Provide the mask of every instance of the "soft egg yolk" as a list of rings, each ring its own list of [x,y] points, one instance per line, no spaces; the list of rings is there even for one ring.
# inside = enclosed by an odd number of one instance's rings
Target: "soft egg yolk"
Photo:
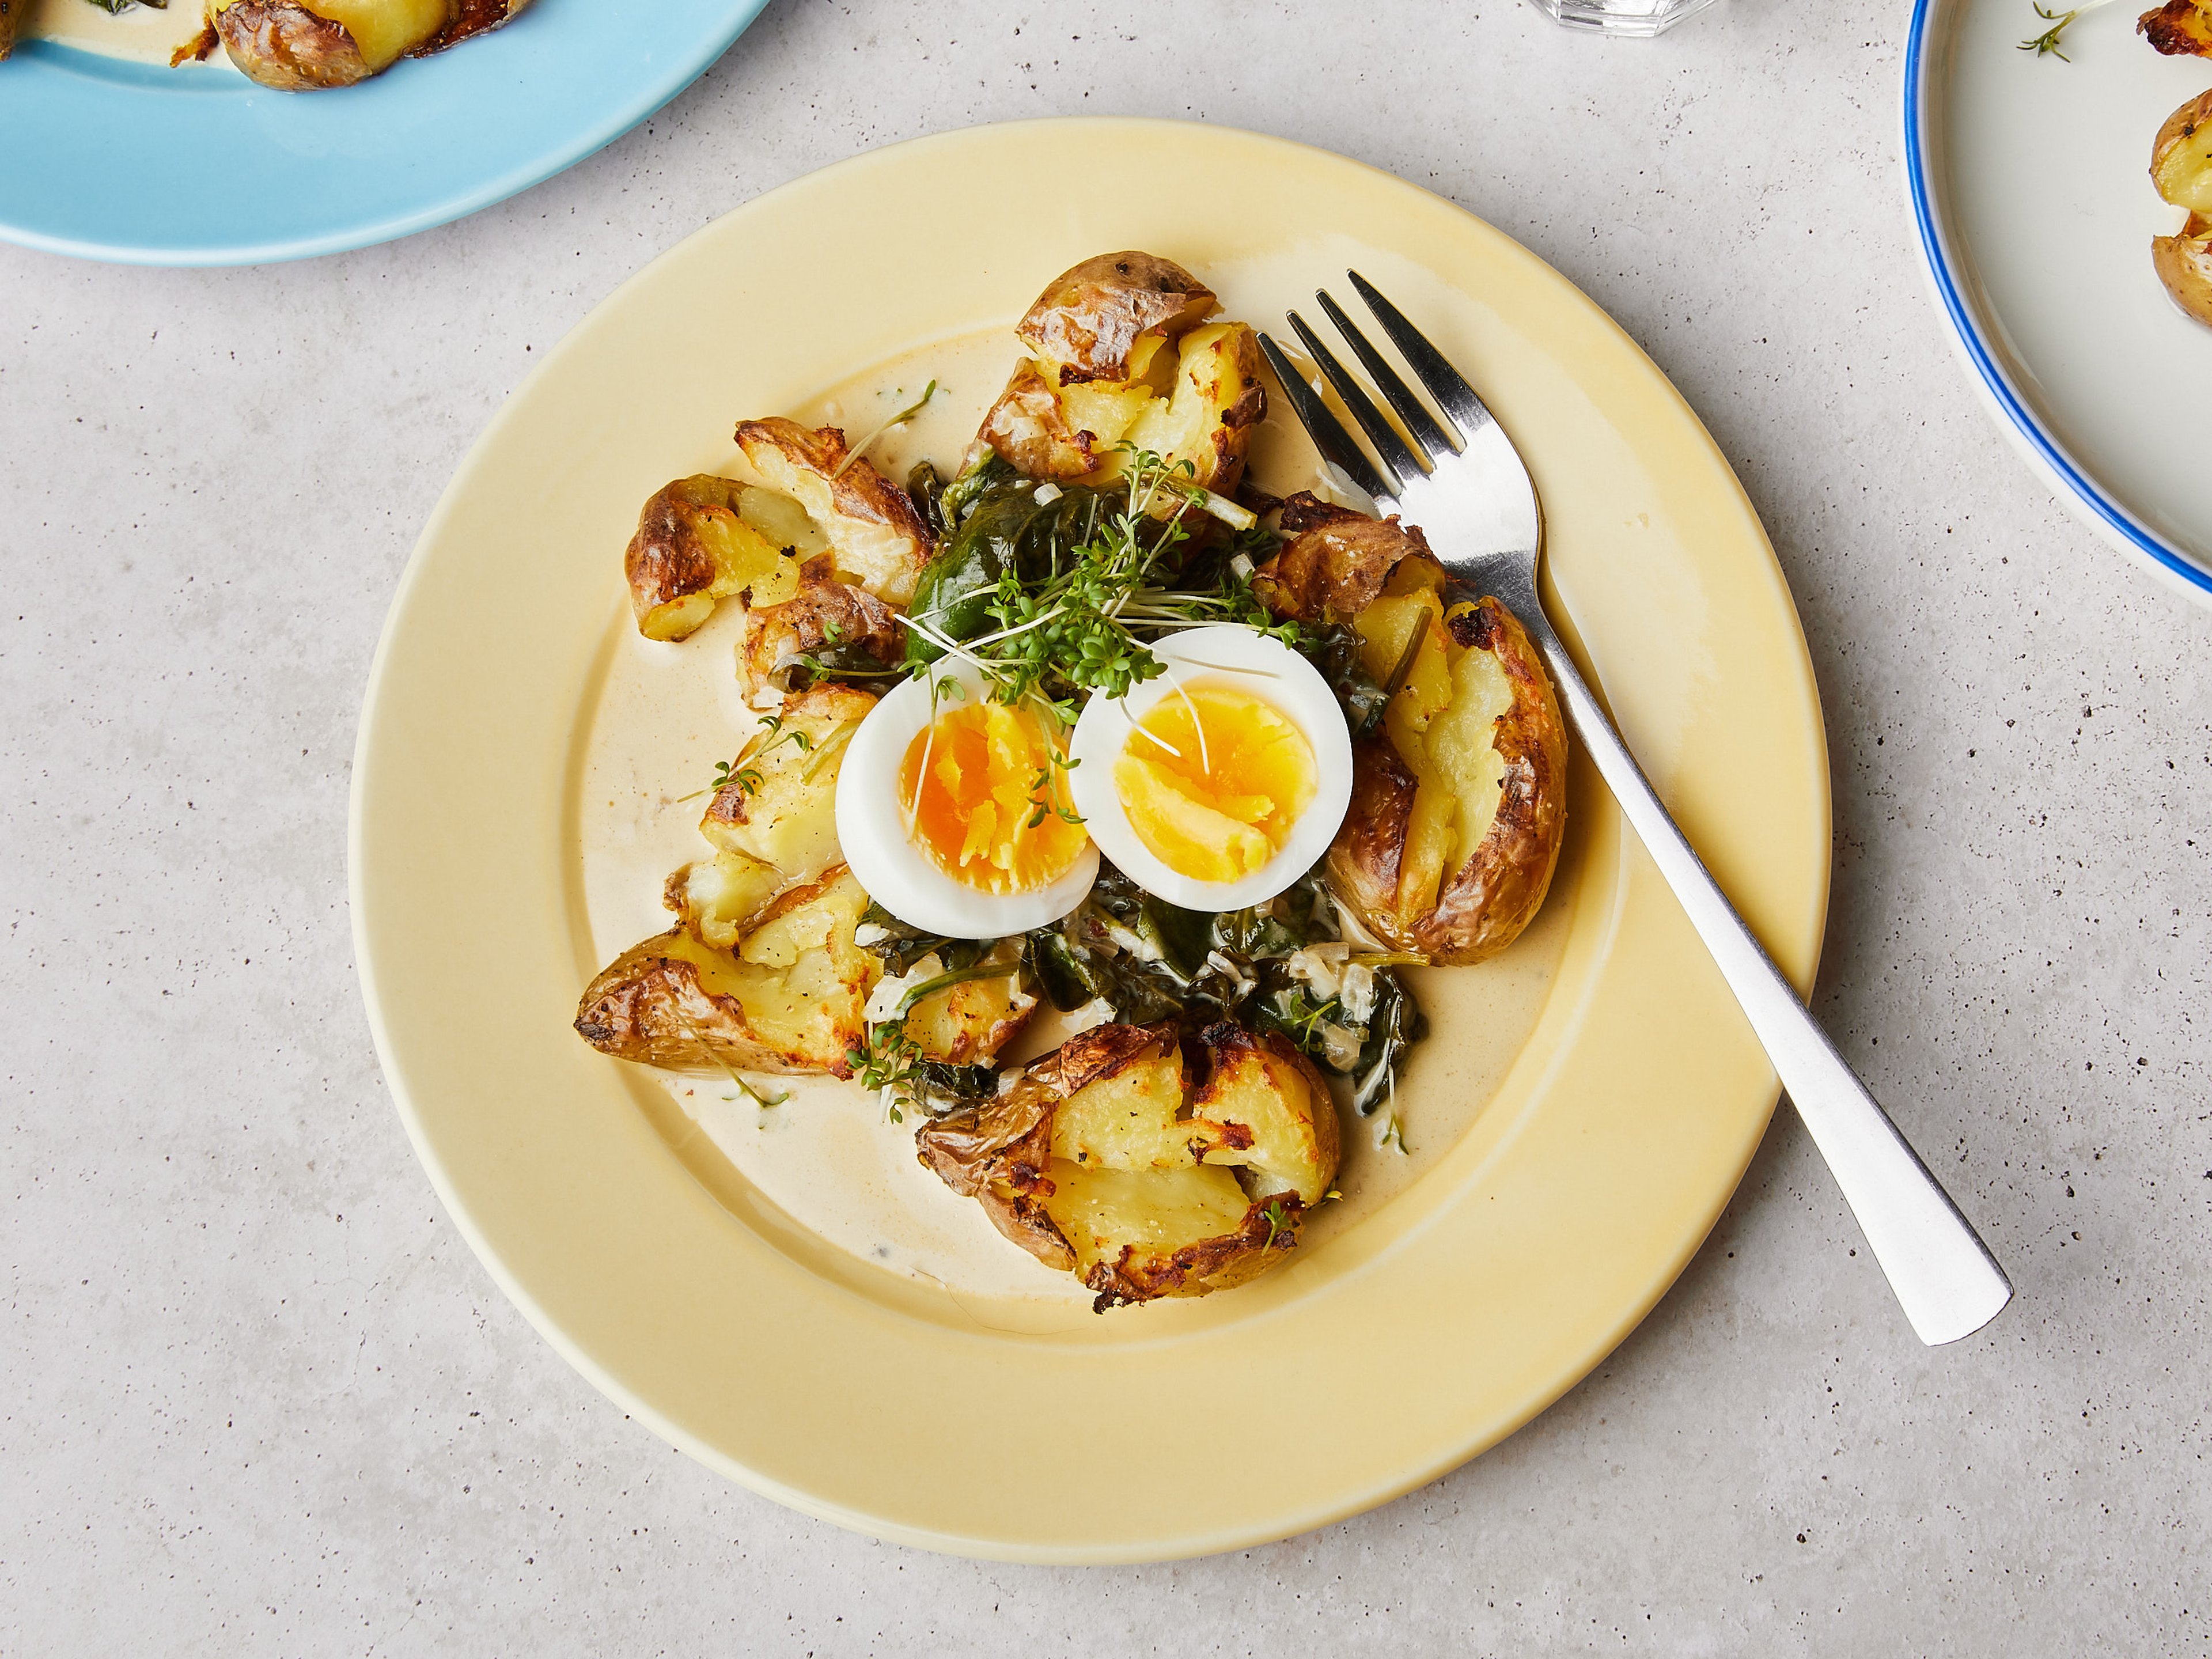
[[[1215,685],[1170,692],[1139,720],[1115,764],[1115,784],[1128,823],[1146,848],[1175,872],[1200,881],[1231,883],[1260,871],[1276,855],[1317,791],[1317,764],[1310,743],[1280,712],[1255,696]]]
[[[962,884],[985,894],[1006,894],[1034,890],[1058,878],[1073,866],[1089,841],[1086,830],[1069,820],[1065,764],[1053,739],[1024,711],[988,702],[947,709],[912,739],[901,769],[901,799],[915,837],[938,866]]]

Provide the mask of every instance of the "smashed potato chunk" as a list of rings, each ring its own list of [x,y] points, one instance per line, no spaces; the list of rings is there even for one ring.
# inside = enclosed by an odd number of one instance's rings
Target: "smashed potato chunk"
[[[681,641],[704,623],[722,599],[746,592],[757,605],[774,605],[790,599],[800,584],[796,562],[748,520],[741,509],[746,494],[766,494],[714,475],[696,475],[672,482],[647,500],[625,555],[624,573],[639,629],[648,639]]]
[[[2154,184],[2164,200],[2201,216],[2212,216],[2212,91],[2208,91],[2176,109],[2162,125],[2154,140],[2150,172]]]
[[[1050,1267],[1073,1273],[1096,1294],[1097,1310],[1168,1296],[1195,1296],[1242,1283],[1283,1261],[1295,1245],[1304,1213],[1327,1195],[1340,1157],[1334,1103],[1309,1061],[1279,1036],[1261,1037],[1224,1021],[1199,1034],[1196,1052],[1205,1079],[1194,1091],[1173,1022],[1152,1027],[1106,1025],[1082,1034],[1036,1064],[1008,1093],[921,1127],[916,1142],[922,1160],[956,1191],[977,1199],[1001,1232]]]
[[[1360,635],[1363,667],[1378,684],[1396,686],[1379,730],[1355,740],[1352,805],[1325,860],[1330,885],[1381,939],[1439,963],[1479,963],[1506,948],[1541,907],[1564,837],[1566,738],[1549,681],[1521,623],[1495,599],[1450,602],[1443,571],[1418,531],[1300,497],[1285,505],[1282,521],[1294,538],[1255,575],[1255,588],[1278,613],[1322,623],[1348,620]]]
[[[2151,175],[2162,198],[2188,211],[2188,217],[2178,234],[2152,239],[2153,265],[2171,297],[2192,318],[2212,325],[2212,92],[2207,92],[2177,109],[2163,124],[2154,142]]]
[[[1347,621],[1367,610],[1400,562],[1410,558],[1425,562],[1440,584],[1443,574],[1419,527],[1401,525],[1395,516],[1379,520],[1322,501],[1302,491],[1284,501],[1279,523],[1288,542],[1254,574],[1253,591],[1278,614],[1325,624]]]
[[[219,43],[235,66],[258,83],[277,90],[302,91],[351,85],[381,72],[403,56],[425,56],[499,26],[525,9],[529,0],[210,0],[207,27],[198,40],[179,51],[173,63],[205,56]]]
[[[2192,319],[2212,325],[2212,220],[2193,214],[2178,235],[2153,239],[2153,265],[2170,295]]]
[[[1256,334],[1241,322],[1206,325],[1183,337],[1172,388],[1163,397],[1145,383],[1054,382],[1048,365],[1024,362],[986,416],[978,437],[1027,476],[1061,481],[1106,482],[1119,474],[1127,457],[1122,443],[1161,455],[1169,464],[1188,463],[1190,482],[1223,495],[1233,493],[1241,479],[1251,431],[1265,416]]]
[[[2212,57],[2212,4],[2206,0],[2167,0],[2166,3],[2141,15],[2137,27],[2156,51],[2164,55]]]
[[[1264,417],[1266,406],[1256,333],[1243,323],[1210,324],[1183,338],[1173,392],[1167,399],[1153,399],[1127,435],[1138,449],[1160,453],[1170,464],[1188,462],[1194,469],[1193,482],[1224,495],[1232,495],[1241,481],[1250,432]]]
[[[840,859],[835,817],[836,781],[845,745],[877,700],[872,694],[841,684],[822,684],[787,699],[780,711],[781,726],[772,733],[763,727],[732,765],[729,781],[716,791],[700,823],[701,833],[717,850],[741,854],[774,867],[790,881],[810,881]]]
[[[738,423],[734,438],[749,462],[769,486],[797,500],[829,543],[837,571],[887,604],[905,606],[933,550],[929,531],[907,494],[884,478],[867,460],[849,457],[842,430],[829,427],[811,430],[782,416]]]
[[[817,882],[794,889],[774,902],[731,951],[709,946],[683,925],[626,951],[591,982],[580,1001],[574,1028],[593,1048],[615,1057],[677,1071],[748,1070],[769,1073],[854,1075],[848,1053],[865,1044],[863,1008],[880,967],[854,944],[854,928],[868,901],[856,881],[839,865]]]
[[[1017,334],[1036,358],[1053,368],[1052,380],[1061,386],[1086,380],[1132,381],[1143,376],[1159,346],[1194,327],[1216,307],[1216,297],[1190,273],[1172,261],[1132,249],[1088,258],[1053,280],[1017,326]]]
[[[811,677],[805,659],[823,662],[838,672],[888,670],[902,659],[905,641],[890,608],[860,587],[836,578],[833,558],[823,555],[800,566],[797,590],[775,604],[748,603],[744,635],[738,650],[738,678],[749,698],[766,690],[789,691],[797,678]]]
[[[1117,403],[1092,395],[1088,410],[1079,412],[1045,371],[1034,362],[1018,363],[1005,391],[986,415],[977,436],[1027,477],[1062,481],[1081,480],[1101,470],[1146,402],[1153,400],[1149,387],[1113,388],[1122,395]]]
[[[904,1018],[904,1030],[924,1059],[958,1066],[988,1065],[1026,1024],[1038,1006],[1038,999],[1023,988],[1018,940],[1002,940],[987,962],[1005,966],[1004,976],[964,981],[921,1000]]]
[[[735,849],[722,849],[708,858],[684,866],[671,875],[664,887],[664,903],[699,940],[718,950],[734,950],[744,929],[789,883],[784,874],[770,865]]]

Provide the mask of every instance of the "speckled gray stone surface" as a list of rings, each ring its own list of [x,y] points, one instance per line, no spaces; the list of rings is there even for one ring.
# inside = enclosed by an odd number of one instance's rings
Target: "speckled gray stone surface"
[[[2212,931],[2212,620],[2130,572],[2049,500],[1976,406],[1922,284],[1895,154],[1902,2],[1727,0],[1656,45],[1578,38],[1510,3],[1003,4],[777,0],[730,56],[656,120],[562,178],[467,222],[387,247],[283,268],[199,273],[97,268],[0,246],[0,869],[8,1111],[0,1130],[0,1653],[1509,1654],[2201,1653],[2212,1638],[2205,1303],[2212,1164],[2206,1013]],[[1181,116],[1266,130],[1351,153],[1437,189],[1527,242],[1619,316],[1704,414],[1765,517],[1805,617],[1832,733],[1838,862],[1819,1011],[2004,1257],[2021,1293],[1990,1330],[1936,1352],[1911,1340],[1801,1129],[1780,1120],[1712,1243],[1643,1328],[1551,1413],[1486,1458],[1377,1513],[1264,1550],[1154,1569],[1046,1571],[969,1565],[856,1538],[782,1511],[685,1461],[592,1391],[503,1300],[440,1211],[380,1084],[352,972],[343,884],[348,757],[368,662],[398,568],[463,449],[534,359],[634,267],[757,191],[878,143],[991,118],[1093,110]]]

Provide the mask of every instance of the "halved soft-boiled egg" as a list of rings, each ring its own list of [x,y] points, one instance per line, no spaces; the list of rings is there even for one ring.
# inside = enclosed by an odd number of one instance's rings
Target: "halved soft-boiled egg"
[[[1095,882],[1099,854],[1073,806],[1061,744],[1048,714],[989,701],[981,673],[967,664],[948,659],[934,665],[930,678],[908,680],[878,702],[852,738],[838,775],[835,817],[841,849],[851,871],[873,900],[911,927],[954,939],[998,939],[1048,925],[1075,910]]]
[[[1089,832],[1103,853],[1143,888],[1171,903],[1203,912],[1237,909],[1261,902],[1287,888],[1322,857],[1346,814],[1352,787],[1351,736],[1337,700],[1319,672],[1288,646],[1250,629],[1219,625],[1174,633],[1152,645],[1164,671],[1116,701],[1094,696],[1083,714],[1070,747],[1072,793]]]

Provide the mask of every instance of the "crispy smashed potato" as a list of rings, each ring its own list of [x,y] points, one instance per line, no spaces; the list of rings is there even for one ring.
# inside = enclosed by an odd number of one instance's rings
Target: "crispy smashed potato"
[[[978,437],[1027,477],[1074,481],[1101,471],[1112,458],[1114,442],[1132,426],[1145,404],[1154,399],[1151,389],[1079,382],[1061,389],[1037,363],[1025,361],[1018,365],[1006,389],[985,416]]]
[[[738,423],[734,440],[767,485],[797,500],[828,540],[837,571],[887,604],[902,606],[911,599],[918,576],[933,552],[930,533],[908,495],[885,479],[864,459],[849,459],[843,432],[829,427],[811,430],[782,416]]]
[[[2187,220],[2178,234],[2152,239],[2153,265],[2171,297],[2193,319],[2212,325],[2212,92],[2207,92],[2173,111],[2154,137],[2150,171],[2154,182],[2165,201],[2188,210]]]
[[[1048,285],[1017,330],[1030,351],[983,420],[978,438],[1031,477],[1099,483],[1115,477],[1124,461],[1123,443],[1192,465],[1194,483],[1227,495],[1241,480],[1249,434],[1266,414],[1257,337],[1244,324],[1201,324],[1218,302],[1212,294],[1173,262],[1131,250],[1085,261]],[[1171,385],[1160,378],[1160,347],[1178,341]]]
[[[866,1046],[865,1003],[882,972],[878,959],[854,944],[854,930],[869,899],[842,864],[835,831],[836,781],[844,744],[876,700],[870,693],[825,684],[786,700],[778,729],[762,729],[736,759],[700,825],[714,852],[675,871],[664,886],[664,903],[678,917],[676,927],[622,954],[585,991],[574,1027],[594,1047],[615,1057],[682,1072],[727,1068],[852,1076],[848,1051]],[[964,1030],[971,1048],[1011,1013],[1005,1005],[993,1020],[986,987],[974,998],[939,1012],[953,1046]]]
[[[1241,480],[1251,431],[1265,417],[1266,398],[1260,376],[1261,358],[1255,332],[1243,323],[1211,324],[1186,336],[1181,343],[1176,375],[1170,397],[1150,403],[1126,436],[1137,448],[1161,454],[1171,464],[1188,461],[1194,468],[1193,482],[1227,496],[1233,494]]]
[[[745,930],[790,882],[773,866],[733,848],[718,848],[710,857],[684,866],[669,877],[664,889],[664,906],[678,916],[681,925],[703,943],[720,951],[734,950]]]
[[[710,946],[683,924],[625,952],[592,981],[581,998],[574,1028],[594,1048],[617,1058],[684,1073],[727,1069],[853,1076],[849,1052],[866,1044],[863,1008],[879,969],[875,957],[858,949],[853,936],[867,897],[842,866],[775,900],[731,950]]]
[[[1183,336],[1172,389],[1164,397],[1147,385],[1086,381],[1054,385],[1046,365],[1024,362],[986,416],[978,437],[1027,476],[1059,481],[1108,482],[1119,472],[1126,459],[1123,443],[1158,454],[1170,463],[1189,462],[1192,482],[1223,495],[1233,494],[1241,478],[1251,432],[1264,417],[1266,405],[1256,334],[1242,323],[1218,323]]]
[[[790,881],[810,881],[841,859],[836,832],[836,787],[845,745],[877,700],[872,694],[842,684],[824,684],[787,699],[779,713],[781,728],[757,735],[732,764],[729,781],[716,791],[700,824],[701,834],[719,851],[738,853],[772,866]]]
[[[446,27],[412,51],[410,56],[427,56],[447,49],[463,40],[498,27],[524,11],[531,0],[452,0],[452,20]]]
[[[705,623],[721,599],[749,592],[750,603],[772,605],[788,599],[799,585],[798,563],[744,515],[741,508],[749,488],[736,481],[709,474],[675,480],[647,500],[625,555],[624,573],[639,629],[649,640],[680,641]]]
[[[1440,583],[1443,573],[1419,527],[1401,526],[1395,516],[1381,520],[1328,504],[1303,491],[1284,502],[1279,525],[1289,541],[1253,575],[1254,592],[1278,614],[1325,624],[1351,621],[1374,602],[1401,562],[1413,558],[1425,562]]]
[[[2154,185],[2165,200],[2199,216],[2212,216],[2212,91],[2208,91],[2176,109],[2166,120],[2154,138],[2150,170]]]
[[[836,578],[832,557],[825,554],[800,566],[797,590],[778,603],[761,604],[757,594],[746,608],[744,635],[738,649],[738,677],[749,698],[764,690],[790,691],[795,677],[809,674],[803,658],[828,662],[842,672],[889,669],[902,659],[904,640],[890,608],[860,587]]]
[[[1049,283],[1016,328],[1034,356],[1051,367],[1057,385],[1089,380],[1129,382],[1143,377],[1159,346],[1196,326],[1217,305],[1216,296],[1186,270],[1166,258],[1133,250],[1094,257],[1072,268]]]
[[[1549,681],[1521,623],[1496,599],[1448,603],[1442,570],[1418,532],[1300,497],[1285,505],[1283,521],[1294,538],[1255,577],[1255,586],[1277,612],[1320,623],[1349,620],[1360,635],[1363,665],[1380,685],[1397,684],[1380,729],[1355,741],[1352,805],[1325,860],[1330,884],[1378,938],[1443,965],[1479,963],[1505,949],[1534,917],[1545,897],[1564,836],[1567,738]]]
[[[925,1059],[963,1066],[992,1064],[1000,1049],[1024,1027],[1038,1006],[1038,999],[1023,988],[1018,940],[1002,940],[986,962],[1006,967],[1004,976],[966,981],[920,1000],[904,1018],[904,1030]]]
[[[1195,1043],[1202,1078],[1194,1089],[1173,1021],[1156,1026],[1105,1025],[1082,1034],[1035,1064],[1007,1093],[922,1127],[915,1137],[921,1160],[957,1192],[976,1199],[1001,1233],[1053,1268],[1073,1273],[1097,1295],[1097,1310],[1169,1296],[1196,1296],[1245,1282],[1288,1257],[1306,1212],[1328,1194],[1340,1158],[1334,1103],[1310,1063],[1279,1036],[1259,1036],[1226,1022],[1206,1029]]]
[[[2170,56],[2191,55],[2212,57],[2212,4],[2206,0],[2168,0],[2166,3],[2140,15],[2137,27],[2158,52]]]
[[[2212,325],[2212,220],[2192,214],[2180,234],[2153,240],[2153,266],[2170,295],[2191,318]]]
[[[298,91],[349,86],[381,72],[403,56],[426,56],[502,24],[525,9],[529,0],[210,0],[208,29],[172,61],[204,57],[219,43],[235,66],[259,84],[278,90]]]

